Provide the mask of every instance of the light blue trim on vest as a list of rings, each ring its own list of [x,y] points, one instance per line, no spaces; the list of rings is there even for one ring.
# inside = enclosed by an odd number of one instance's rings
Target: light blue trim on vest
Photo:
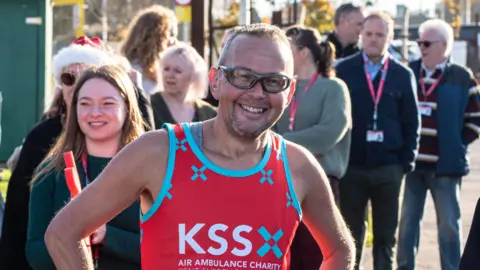
[[[181,123],[182,126],[190,147],[196,156],[207,168],[216,173],[222,175],[230,177],[245,177],[253,175],[261,171],[265,167],[269,160],[271,154],[272,144],[271,136],[268,136],[267,141],[267,145],[265,153],[261,161],[255,166],[249,169],[245,170],[229,170],[218,166],[211,162],[203,153],[198,147],[191,133],[189,125],[186,123]]]
[[[280,136],[281,144],[281,152],[283,164],[284,164],[285,172],[286,177],[289,190],[293,203],[294,208],[296,209],[299,215],[301,221],[302,217],[302,211],[300,205],[300,204],[296,195],[291,177],[290,169],[289,166],[288,162],[286,145],[285,140],[281,137]]]
[[[153,216],[160,206],[167,194],[167,193],[171,186],[171,182],[173,174],[175,162],[176,152],[176,145],[177,141],[173,127],[171,124],[166,123],[162,127],[166,127],[168,132],[169,142],[169,153],[167,167],[165,175],[161,189],[154,203],[145,215],[140,214],[141,222],[145,222]]]

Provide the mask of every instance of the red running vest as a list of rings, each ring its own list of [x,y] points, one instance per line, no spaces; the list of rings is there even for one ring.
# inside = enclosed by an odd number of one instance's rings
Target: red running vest
[[[278,135],[269,131],[267,147],[263,158],[259,164],[248,170],[228,170],[211,163],[195,142],[188,123],[179,125],[166,125],[169,135],[170,149],[165,179],[161,190],[150,210],[141,217],[141,256],[142,270],[187,270],[274,269],[289,269],[290,254],[289,249],[301,217],[301,210],[294,192],[287,162],[285,141]]]

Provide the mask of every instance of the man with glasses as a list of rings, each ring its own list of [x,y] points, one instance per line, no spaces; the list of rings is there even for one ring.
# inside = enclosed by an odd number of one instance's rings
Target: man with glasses
[[[321,244],[325,258],[322,269],[352,269],[354,255],[353,242],[336,206],[325,174],[313,155],[300,146],[286,141],[270,130],[289,103],[294,91],[293,60],[289,41],[282,30],[275,26],[264,24],[255,24],[236,28],[227,42],[216,67],[210,70],[210,84],[214,97],[220,101],[217,118],[203,122],[166,125],[166,129],[150,132],[124,148],[109,164],[98,179],[67,205],[53,220],[46,232],[46,244],[58,269],[81,269],[84,263],[91,265],[91,260],[83,260],[77,243],[140,196],[142,206],[141,231],[142,269],[149,269],[288,269],[288,250],[300,218],[304,217],[317,242]]]
[[[435,205],[438,228],[438,234],[442,270],[449,270],[458,269],[461,253],[461,235],[460,189],[463,176],[467,175],[469,171],[467,152],[468,146],[479,137],[480,129],[480,93],[477,83],[470,70],[451,62],[450,57],[454,40],[453,30],[449,24],[442,20],[435,19],[424,22],[419,28],[419,38],[418,42],[422,55],[421,59],[410,64],[417,78],[419,107],[422,119],[419,155],[416,159],[415,171],[407,176],[400,223],[398,253],[397,260],[399,269],[406,270],[415,268],[415,258],[419,247],[420,237],[420,226],[425,205],[426,193],[430,189]]]
[[[393,268],[395,237],[398,221],[400,187],[405,174],[412,170],[418,146],[419,126],[419,117],[417,105],[415,78],[412,71],[386,52],[389,44],[393,37],[394,23],[389,15],[382,13],[373,13],[365,18],[362,31],[363,51],[344,60],[337,65],[337,76],[346,83],[350,91],[352,108],[352,138],[349,164],[346,174],[340,181],[340,208],[356,242],[357,247],[356,270],[360,267],[365,236],[366,208],[369,200],[371,201],[373,224],[373,257],[375,270],[389,270]]]

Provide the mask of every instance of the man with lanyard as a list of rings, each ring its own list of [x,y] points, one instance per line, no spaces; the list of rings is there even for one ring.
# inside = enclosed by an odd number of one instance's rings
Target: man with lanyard
[[[412,71],[387,53],[388,44],[393,38],[393,20],[385,13],[373,13],[365,18],[362,33],[363,51],[344,60],[337,67],[337,76],[344,80],[351,94],[353,130],[349,166],[345,175],[340,182],[340,208],[356,242],[357,248],[356,269],[359,269],[365,237],[366,204],[371,200],[374,238],[373,249],[374,269],[388,270],[393,268],[393,251],[395,244],[395,234],[398,223],[399,197],[400,189],[404,175],[413,169],[414,160],[417,153],[420,121],[417,103],[415,78]]]
[[[415,266],[415,257],[419,246],[420,234],[420,224],[422,219],[427,190],[430,190],[434,201],[437,219],[439,246],[442,270],[458,269],[461,253],[461,236],[460,188],[463,176],[469,174],[469,167],[467,155],[468,146],[479,137],[480,129],[480,115],[479,88],[475,79],[469,69],[453,63],[449,60],[454,40],[453,30],[449,24],[442,20],[435,19],[424,22],[419,28],[419,38],[418,42],[423,57],[419,60],[412,62],[410,66],[418,79],[418,90],[419,108],[422,118],[422,124],[419,154],[416,160],[415,171],[407,176],[400,224],[397,262],[400,270],[413,270]]]
[[[288,39],[280,28],[265,24],[254,24],[236,28],[227,42],[216,67],[211,69],[209,78],[213,96],[220,101],[217,117],[204,122],[179,124],[148,133],[131,143],[115,156],[99,177],[58,213],[46,231],[46,245],[58,269],[91,269],[91,263],[83,248],[79,249],[79,241],[120,212],[140,196],[142,205],[141,235],[142,269],[267,269],[289,270],[288,250],[299,222],[304,218],[326,257],[321,269],[353,269],[354,245],[345,223],[335,205],[327,178],[314,156],[305,149],[285,140],[270,130],[290,102],[295,86],[293,79],[293,58]],[[108,204],[103,200],[109,196]]]

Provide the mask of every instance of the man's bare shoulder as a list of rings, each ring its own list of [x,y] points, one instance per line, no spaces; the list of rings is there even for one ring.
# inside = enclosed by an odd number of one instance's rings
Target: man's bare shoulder
[[[111,171],[116,175],[120,174],[125,178],[135,179],[136,185],[142,190],[144,194],[148,194],[153,202],[151,193],[157,195],[164,181],[158,181],[164,177],[167,166],[169,155],[169,136],[167,130],[156,130],[147,132],[136,139],[121,150],[114,158],[105,171]]]
[[[124,161],[128,162],[137,163],[141,163],[143,167],[153,164],[159,165],[162,161],[167,160],[169,152],[169,136],[167,130],[153,130],[155,131],[150,131],[143,134],[125,147],[120,152],[117,156],[125,157]]]
[[[324,186],[326,182],[326,178],[325,173],[313,154],[305,148],[295,143],[285,140],[286,146],[286,152],[292,180],[299,201],[302,202],[310,188],[318,187],[318,185]]]
[[[141,149],[152,153],[157,152],[162,152],[168,150],[169,144],[169,138],[168,131],[164,129],[160,129],[158,130],[150,131],[146,132],[136,139],[133,143],[138,144],[134,147],[143,148]]]
[[[289,167],[292,173],[293,173],[307,169],[312,170],[317,169],[321,169],[320,165],[312,153],[302,146],[291,141],[285,140],[288,160],[289,162]]]

